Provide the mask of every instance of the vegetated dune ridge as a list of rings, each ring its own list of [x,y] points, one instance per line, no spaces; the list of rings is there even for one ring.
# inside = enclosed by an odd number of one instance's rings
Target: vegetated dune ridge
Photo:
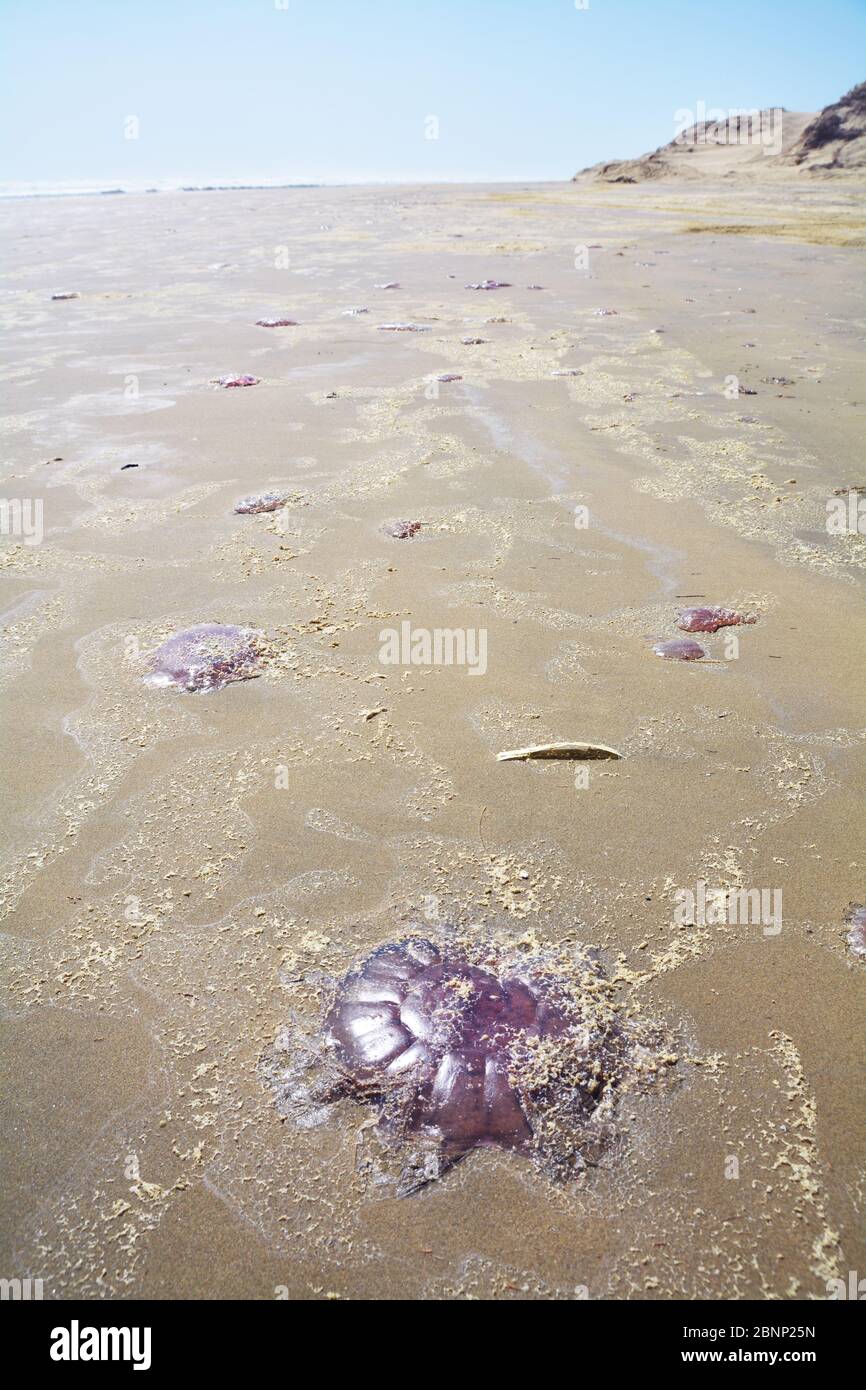
[[[837,102],[825,107],[806,128],[800,138],[781,161],[814,172],[846,172],[863,174],[866,170],[866,81],[854,87]]]
[[[638,158],[602,162],[576,173],[573,182],[637,183],[655,179],[769,179],[789,178],[803,172],[819,176],[862,175],[866,170],[866,83],[861,83],[818,114],[786,111],[783,107],[768,108],[756,113],[732,113],[722,120],[702,120],[681,131],[668,143]]]

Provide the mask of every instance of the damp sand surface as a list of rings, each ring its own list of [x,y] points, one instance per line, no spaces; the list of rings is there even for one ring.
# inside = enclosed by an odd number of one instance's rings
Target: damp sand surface
[[[539,186],[240,191],[5,203],[3,498],[42,501],[42,541],[2,535],[0,697],[14,755],[3,760],[3,1188],[0,1272],[43,1279],[46,1298],[822,1299],[829,1280],[863,1268],[864,963],[847,942],[849,905],[864,901],[863,535],[827,533],[827,499],[863,486],[862,251],[836,233],[857,217],[857,190],[819,181],[771,190]],[[377,1179],[373,1110],[348,1094],[308,1127],[281,1111],[266,1063],[281,1038],[314,1037],[337,982],[385,943],[416,934],[439,943],[455,930],[483,956],[596,954],[623,1026],[665,1038],[665,1086],[627,1089],[612,1106],[610,1135],[572,1181],[555,1182],[517,1150],[481,1145],[407,1197]],[[209,623],[259,633],[259,676],[196,692],[145,681],[154,652],[175,634]],[[486,633],[485,667],[381,663],[381,632],[411,628]],[[781,893],[781,921],[710,922],[678,909],[677,893],[698,885]],[[757,619],[700,635],[707,661],[658,661],[652,644],[677,639],[680,609],[720,605]],[[496,761],[500,751],[580,740],[617,749],[616,761]],[[284,496],[278,510],[238,515],[239,497]],[[386,533],[395,516],[422,523],[408,542]],[[248,390],[214,390],[219,378],[254,378]]]

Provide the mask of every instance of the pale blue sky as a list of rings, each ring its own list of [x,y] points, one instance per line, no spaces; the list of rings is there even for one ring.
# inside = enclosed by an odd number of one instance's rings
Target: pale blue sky
[[[636,155],[673,137],[680,108],[785,106],[798,111],[819,109],[866,76],[866,0],[591,0],[584,11],[571,0],[284,0],[223,0],[0,0],[5,58],[0,109],[4,150],[0,180],[130,186],[175,182],[560,179],[602,158]],[[139,119],[139,139],[123,137],[129,116]],[[439,119],[439,139],[425,139],[430,115]]]

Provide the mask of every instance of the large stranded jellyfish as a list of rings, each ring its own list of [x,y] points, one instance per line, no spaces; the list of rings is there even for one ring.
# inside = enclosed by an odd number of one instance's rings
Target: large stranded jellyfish
[[[849,948],[853,954],[861,959],[866,960],[866,906],[859,904],[852,904],[846,916],[846,922],[849,928],[846,938]]]
[[[725,626],[748,624],[754,624],[757,620],[757,614],[741,614],[733,610],[717,606],[687,608],[679,610],[677,625],[684,632],[714,632]]]
[[[359,967],[335,984],[317,1036],[302,1038],[286,1030],[264,1065],[282,1111],[304,1125],[322,1122],[331,1104],[346,1097],[375,1110],[377,1135],[401,1166],[399,1185],[404,1194],[435,1178],[475,1147],[495,1147],[527,1155],[552,1177],[567,1178],[581,1172],[602,1141],[617,1096],[630,1086],[654,1081],[676,1058],[653,1049],[660,1037],[621,1015],[611,984],[591,952],[504,948],[456,942],[441,946],[417,935],[375,949]]]
[[[234,510],[235,514],[254,514],[272,512],[287,505],[288,497],[286,493],[275,491],[268,491],[261,494],[251,495],[239,500],[235,505]]]
[[[261,673],[260,656],[257,639],[260,635],[255,629],[209,623],[181,631],[165,641],[152,655],[150,673],[144,678],[147,684],[158,687],[175,686],[191,693],[213,692],[232,682],[254,678]]]
[[[228,389],[229,388],[251,387],[259,383],[260,379],[251,375],[227,375],[212,380],[211,384],[217,387]]]
[[[415,536],[422,527],[422,523],[417,520],[406,520],[398,519],[386,523],[382,528],[385,534],[395,539],[409,539]]]
[[[655,655],[668,660],[691,661],[704,659],[707,655],[706,651],[695,641],[688,639],[671,639],[671,640],[655,642],[652,649]]]

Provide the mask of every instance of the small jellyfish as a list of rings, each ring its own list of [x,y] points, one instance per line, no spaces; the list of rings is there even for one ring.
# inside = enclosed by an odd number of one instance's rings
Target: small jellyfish
[[[673,639],[655,643],[652,649],[654,654],[664,659],[686,661],[692,661],[704,659],[707,655],[706,651],[696,642],[688,639]]]
[[[482,281],[469,283],[465,287],[466,289],[487,291],[510,287],[510,283],[491,279],[486,279]]]
[[[849,948],[854,955],[861,959],[866,960],[866,905],[858,904],[852,904],[846,916],[845,920],[849,927],[846,938]]]
[[[232,682],[254,678],[260,674],[260,654],[257,643],[258,632],[253,629],[221,624],[206,623],[181,631],[165,641],[152,655],[150,673],[144,678],[147,684],[157,687],[175,686],[190,693],[202,693],[218,690]]]
[[[677,625],[684,632],[715,632],[721,627],[745,624],[754,624],[757,620],[757,614],[741,614],[736,611],[716,606],[690,608],[679,610]]]
[[[407,520],[395,520],[385,524],[382,529],[388,536],[399,539],[406,539],[414,537],[421,528],[422,522],[415,520],[411,521]]]
[[[256,321],[256,326],[268,328],[274,328],[292,326],[298,326],[295,320],[288,318],[264,318]]]
[[[231,388],[248,387],[259,384],[260,379],[251,375],[228,375],[214,379],[211,384],[218,387],[225,388]]]
[[[600,317],[617,316],[618,311],[610,308],[598,308],[593,311],[593,316]]]
[[[415,323],[389,323],[378,325],[378,331],[395,332],[429,332],[431,328],[427,325],[423,325]]]
[[[255,514],[272,512],[286,505],[288,498],[285,493],[270,491],[261,494],[251,495],[239,500],[235,505],[234,510],[235,514]]]

